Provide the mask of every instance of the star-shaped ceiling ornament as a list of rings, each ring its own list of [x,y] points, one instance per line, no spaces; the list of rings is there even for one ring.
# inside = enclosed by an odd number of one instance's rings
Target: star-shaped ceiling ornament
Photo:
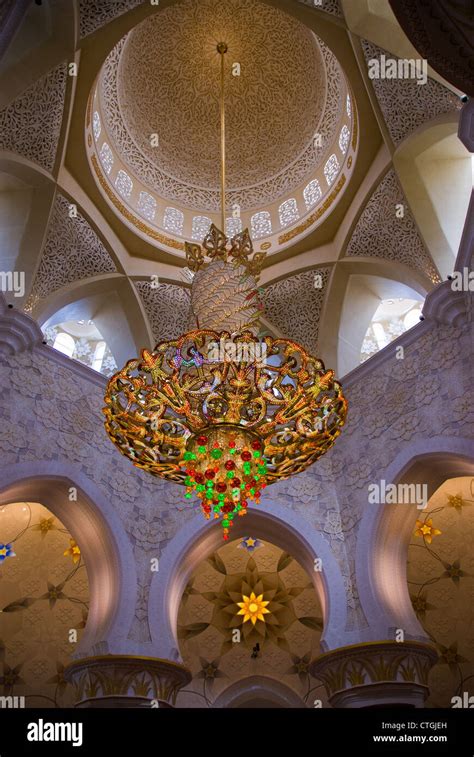
[[[271,612],[266,608],[270,601],[263,601],[263,594],[257,595],[252,591],[249,596],[243,595],[243,602],[237,602],[236,604],[241,608],[237,614],[245,616],[243,622],[251,621],[254,626],[258,620],[265,622],[264,615]]]
[[[264,546],[264,545],[259,539],[250,536],[246,537],[239,543],[238,548],[243,549],[250,553],[251,553],[257,549]]]

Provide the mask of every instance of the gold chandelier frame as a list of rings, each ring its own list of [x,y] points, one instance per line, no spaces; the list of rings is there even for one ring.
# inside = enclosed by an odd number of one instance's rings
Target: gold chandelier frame
[[[140,359],[132,360],[110,380],[105,401],[106,429],[113,442],[135,465],[163,478],[179,483],[184,483],[184,455],[193,437],[212,427],[232,427],[256,436],[262,441],[262,452],[267,461],[267,483],[299,473],[313,463],[333,445],[345,421],[347,403],[332,370],[326,370],[321,360],[311,356],[299,345],[291,340],[255,337],[251,332],[236,334],[201,329],[182,335],[179,339],[162,342],[152,351],[143,350]],[[214,345],[225,342],[228,353],[249,354],[249,346],[254,345],[256,354],[261,354],[261,344],[265,345],[265,361],[208,360],[206,356]]]

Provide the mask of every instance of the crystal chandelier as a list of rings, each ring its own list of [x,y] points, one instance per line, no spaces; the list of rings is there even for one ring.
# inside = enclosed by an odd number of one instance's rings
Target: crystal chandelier
[[[290,340],[259,335],[259,317],[262,311],[258,278],[266,252],[254,252],[248,229],[230,239],[213,224],[201,245],[186,243],[187,264],[194,275],[191,292],[191,330],[175,340],[160,342],[153,351],[142,349],[141,357],[130,361],[109,380],[105,397],[105,427],[112,441],[137,467],[186,487],[185,498],[198,497],[204,517],[221,519],[225,540],[236,516],[244,516],[250,502],[259,503],[262,490],[268,485],[305,470],[332,446],[345,422],[347,402],[332,370],[326,370],[321,360],[311,356],[298,344]],[[225,146],[224,57],[228,47],[222,42],[217,48],[221,62],[221,161],[222,229],[225,229]]]

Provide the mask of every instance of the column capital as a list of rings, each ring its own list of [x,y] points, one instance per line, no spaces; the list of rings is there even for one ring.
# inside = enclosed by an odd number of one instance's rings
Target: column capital
[[[335,649],[323,654],[311,663],[311,674],[324,683],[332,707],[361,707],[401,705],[421,707],[429,694],[428,683],[428,674],[438,657],[436,649],[428,643],[413,641],[397,642],[393,641],[376,641],[361,643]]]
[[[76,707],[149,707],[154,699],[160,707],[174,707],[179,690],[192,679],[190,671],[181,664],[166,659],[129,655],[104,655],[85,658],[75,661],[66,668],[65,677],[74,687],[76,695]]]

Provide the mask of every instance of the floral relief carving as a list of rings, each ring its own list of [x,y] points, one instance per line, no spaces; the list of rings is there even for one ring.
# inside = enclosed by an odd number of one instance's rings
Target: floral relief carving
[[[417,413],[414,413],[410,415],[399,417],[397,421],[390,427],[390,434],[392,438],[399,440],[410,441],[412,437],[421,432],[423,433],[426,429],[423,423],[421,423]]]
[[[415,222],[393,168],[384,177],[369,199],[357,223],[347,248],[346,255],[350,257],[355,256],[374,257],[397,261],[423,273],[434,283],[438,283],[440,278],[436,268],[419,235]],[[398,218],[396,214],[396,205],[404,205],[404,218]]]
[[[300,2],[311,7],[324,12],[338,17],[343,18],[343,13],[340,5],[339,0],[322,0],[316,4],[313,0],[297,0]]]
[[[40,263],[25,310],[30,311],[43,299],[66,284],[75,281],[85,279],[101,273],[114,273],[117,269],[102,242],[83,216],[78,211],[76,217],[70,217],[69,212],[70,202],[59,193],[56,198]]]
[[[322,493],[323,488],[319,481],[315,480],[314,477],[299,475],[288,481],[286,493],[291,497],[300,500],[301,504],[308,505],[315,502]]]
[[[429,405],[440,390],[440,379],[435,375],[433,376],[420,376],[416,384],[415,394],[417,402],[416,404]]]
[[[143,3],[145,0],[79,0],[79,7],[80,29],[80,37],[82,38],[94,32],[98,29],[117,17]]]
[[[67,72],[66,63],[62,63],[47,74],[36,81],[11,103],[0,111],[0,149],[8,150],[17,153],[41,166],[51,172],[54,166],[61,128],[66,87]]]
[[[152,329],[155,343],[167,339],[174,339],[187,332],[190,307],[190,292],[186,288],[170,284],[161,284],[155,288],[150,281],[137,281],[135,285],[139,293]]]
[[[402,141],[417,128],[439,115],[458,110],[462,107],[462,102],[454,93],[435,80],[428,77],[426,83],[420,86],[415,79],[400,79],[374,78],[371,82],[380,105],[386,123],[394,143],[398,145]],[[372,59],[379,59],[382,54],[391,59],[397,57],[366,40],[361,40],[362,48],[367,62]]]
[[[474,391],[468,390],[460,396],[454,397],[452,404],[452,416],[453,420],[459,423],[474,423]]]
[[[347,466],[346,479],[346,484],[351,487],[358,488],[366,486],[368,480],[370,480],[370,475],[374,467],[374,463],[369,463],[368,461],[358,460],[358,461]]]
[[[323,527],[323,531],[331,537],[344,541],[344,536],[342,530],[341,517],[340,513],[336,510],[327,510],[325,521]]]
[[[175,33],[193,24],[194,33],[187,36],[197,48],[194,59],[202,58],[203,45],[192,14],[209,19],[212,28],[237,23],[236,15],[245,19],[245,26],[252,29],[252,36],[247,42],[232,34],[233,55],[247,71],[246,77],[234,77],[228,92],[229,127],[235,132],[228,142],[228,204],[246,210],[267,204],[292,191],[320,164],[329,143],[334,140],[343,109],[344,75],[335,57],[327,46],[289,16],[278,11],[279,36],[273,35],[271,52],[262,49],[256,62],[251,58],[262,45],[255,45],[254,34],[266,47],[269,27],[275,28],[275,9],[249,0],[234,0],[231,8],[206,0],[197,7],[194,1],[162,11],[132,32],[115,46],[105,61],[99,84],[100,101],[105,128],[114,147],[131,172],[151,190],[175,204],[215,213],[220,207],[218,164],[208,161],[219,133],[212,130],[218,127],[217,101],[208,94],[208,80],[218,77],[215,56],[209,57],[191,79],[184,81],[179,73],[189,68],[188,56],[192,53],[188,44],[182,49],[180,66],[164,75],[157,69],[153,45],[143,41],[156,36],[160,49],[172,46],[174,56],[163,54],[164,61],[176,56]],[[269,77],[288,76],[288,65],[292,70],[292,98],[283,90],[281,104],[274,102],[274,89],[268,86]],[[249,130],[248,112],[260,114],[266,128]],[[166,120],[157,126],[155,102],[172,103],[162,116]],[[308,65],[315,73],[309,94],[307,79],[301,79],[301,73]],[[188,130],[192,124],[193,136],[176,140],[176,130]],[[150,134],[159,132],[161,149],[151,146]],[[203,107],[215,111],[216,119],[202,117]],[[146,71],[137,83],[136,70],[137,64]],[[278,151],[267,149],[273,142],[287,147]],[[175,110],[182,112],[187,109],[187,118],[174,118]],[[139,85],[147,90],[146,96],[140,96]],[[259,131],[265,135],[264,143],[259,143]],[[316,132],[321,134],[321,143],[313,138]],[[249,106],[242,110],[241,104],[244,99]],[[277,54],[273,48],[276,43],[281,48]],[[291,140],[287,132],[291,122]]]
[[[16,400],[14,409],[6,393],[2,393],[0,412],[3,416],[0,434],[0,448],[7,453],[13,453],[16,461],[25,460],[49,460],[55,458],[76,464],[117,502],[118,509],[122,508],[126,510],[131,499],[148,500],[151,496],[152,486],[140,472],[129,468],[119,456],[115,456],[113,468],[108,465],[114,451],[109,442],[103,427],[101,413],[93,408],[103,406],[103,389],[50,360],[43,354],[25,354],[9,357],[2,367],[10,369],[10,380],[3,376],[4,384],[15,391]],[[56,395],[57,413],[53,409],[54,403],[43,396],[47,388],[52,389],[51,393]],[[28,430],[21,418],[35,417],[35,429]],[[97,464],[97,455],[105,462],[102,466]],[[57,420],[59,414],[60,420],[57,425],[52,424],[51,417]],[[77,426],[77,419],[82,416],[81,423]],[[63,382],[65,393],[60,393]]]
[[[365,421],[350,435],[343,433],[338,441],[339,456],[343,453],[345,460],[351,447],[357,449],[361,437],[365,437],[364,446],[366,459],[378,460],[377,478],[383,478],[383,470],[406,443],[434,434],[460,435],[467,430],[462,428],[473,421],[473,415],[469,397],[473,390],[461,382],[469,376],[468,362],[470,337],[469,327],[457,328],[434,324],[427,333],[420,323],[421,337],[405,348],[404,360],[397,360],[394,352],[378,369],[360,384],[353,384],[345,388],[349,404],[348,420],[355,402],[361,409],[367,408],[363,416]],[[437,373],[440,367],[444,372],[442,386]],[[409,382],[413,382],[410,396],[406,389]],[[465,361],[466,369],[459,368]],[[343,485],[347,485],[346,474]],[[384,449],[384,456],[379,452]]]
[[[317,354],[318,342],[319,321],[331,268],[327,267],[309,270],[281,280],[266,287],[263,296],[266,317],[282,332],[285,337],[295,340],[313,354]]]
[[[397,360],[393,352],[369,375],[356,376],[345,387],[349,401],[349,417],[362,418],[347,435],[344,430],[335,447],[306,472],[270,487],[263,498],[294,511],[308,522],[308,527],[320,530],[327,539],[344,576],[350,576],[359,520],[367,504],[367,484],[384,477],[384,472],[406,444],[435,435],[454,436],[467,433],[467,426],[473,422],[473,400],[469,377],[470,327],[455,328],[426,321],[418,326],[419,336],[406,347],[404,360]],[[73,465],[92,480],[114,507],[130,539],[145,585],[150,579],[150,571],[145,569],[147,556],[157,556],[183,523],[195,515],[194,506],[184,504],[182,488],[148,476],[117,454],[108,440],[102,422],[103,388],[70,366],[50,359],[51,348],[40,346],[34,350],[4,357],[0,362],[0,446],[2,465],[10,466],[27,461],[55,461]],[[136,618],[130,638],[145,639],[148,634]],[[405,370],[417,380],[412,392],[415,405],[407,395]],[[365,621],[356,606],[349,621],[356,626]],[[436,371],[443,366],[443,385],[438,388]],[[352,580],[350,590],[352,598],[357,596],[357,584]],[[375,464],[361,464],[360,449],[367,460]],[[185,297],[182,301],[182,318],[186,312]],[[310,271],[310,288],[315,274]]]

